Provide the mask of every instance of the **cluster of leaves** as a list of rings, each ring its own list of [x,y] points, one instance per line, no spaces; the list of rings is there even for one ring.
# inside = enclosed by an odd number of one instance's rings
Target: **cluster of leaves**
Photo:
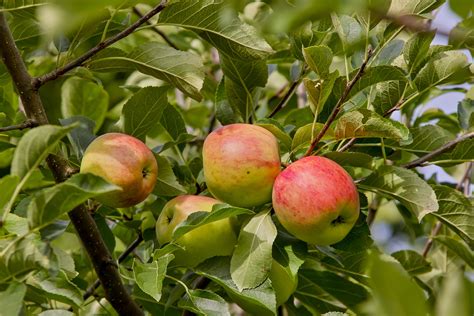
[[[113,313],[99,288],[92,298],[82,297],[97,276],[65,214],[84,202],[91,210],[108,249],[117,257],[137,238],[145,239],[120,265],[120,272],[134,299],[152,315],[179,315],[182,309],[205,315],[230,315],[228,302],[235,302],[259,315],[276,314],[275,294],[268,276],[273,259],[290,269],[299,286],[284,308],[289,315],[317,315],[330,312],[383,315],[472,315],[472,284],[465,276],[474,268],[474,201],[449,184],[402,166],[455,140],[458,135],[472,132],[474,124],[474,91],[455,84],[472,82],[472,68],[463,49],[474,50],[472,5],[465,1],[450,1],[454,11],[466,18],[451,31],[449,46],[431,44],[435,33],[424,29],[417,33],[389,18],[405,15],[428,22],[443,0],[348,1],[258,1],[172,0],[160,14],[138,30],[92,57],[83,66],[41,86],[40,93],[51,125],[40,126],[28,131],[11,131],[0,134],[0,216],[0,304],[5,314],[67,315],[69,307],[80,314]],[[316,153],[340,163],[357,181],[363,211],[357,224],[344,241],[330,247],[314,247],[290,237],[265,206],[251,210],[224,206],[208,214],[191,217],[173,233],[175,237],[211,221],[238,215],[242,220],[241,234],[233,256],[211,258],[191,271],[173,267],[174,244],[159,248],[154,233],[155,221],[166,201],[179,194],[206,194],[201,155],[202,141],[217,124],[248,122],[265,127],[278,138],[284,164],[301,158],[326,124],[332,123],[316,147]],[[131,8],[145,13],[156,1],[33,1],[2,1],[12,33],[31,74],[38,76],[65,64],[137,20]],[[87,145],[96,135],[118,130],[143,140],[155,152],[159,167],[158,182],[150,198],[134,208],[114,209],[94,204],[93,197],[116,188],[93,175],[78,174],[57,185],[43,160],[50,154],[67,157],[71,166],[78,166]],[[387,254],[372,241],[366,215],[374,210],[412,243],[414,248]],[[425,161],[457,177],[474,158],[474,139],[468,138]],[[13,82],[2,63],[0,67],[0,127],[25,121]],[[435,97],[457,90],[465,94],[456,114],[447,114],[438,109],[423,110],[423,105]],[[443,225],[427,258],[416,252],[438,220]],[[348,84],[363,64],[367,67],[349,91]],[[334,122],[326,122],[342,98],[341,111]],[[193,288],[202,276],[212,281],[203,289]]]

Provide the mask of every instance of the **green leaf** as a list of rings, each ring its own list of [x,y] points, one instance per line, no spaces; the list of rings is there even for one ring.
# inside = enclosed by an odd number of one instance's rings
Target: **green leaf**
[[[76,127],[76,125],[64,127],[49,125],[44,125],[30,130],[21,138],[14,155],[11,168],[11,174],[19,177],[23,184],[31,174],[31,173],[44,159],[53,149],[62,138],[71,130]]]
[[[174,196],[186,193],[185,188],[178,182],[176,177],[170,164],[166,158],[159,156],[155,155],[158,165],[159,170],[156,184],[154,188],[153,193],[159,196]]]
[[[169,135],[175,140],[177,140],[181,134],[187,133],[184,119],[180,113],[175,106],[169,104],[164,110],[160,121],[161,125],[165,128]]]
[[[244,289],[254,288],[263,283],[268,276],[271,267],[272,253],[272,245],[277,235],[277,231],[272,219],[269,211],[263,211],[252,218],[246,225],[242,227],[237,244],[232,257],[230,268],[232,278],[240,292]]]
[[[160,15],[158,19],[158,24],[167,24],[185,28],[195,32],[205,40],[222,52],[232,58],[248,60],[262,59],[269,55],[272,51],[270,46],[259,36],[254,28],[241,22],[236,16],[230,16],[231,12],[225,2],[210,0],[199,1],[185,0],[169,5]],[[223,12],[230,14],[223,15]]]
[[[222,125],[226,125],[235,123],[239,123],[243,122],[243,120],[238,109],[238,108],[233,107],[227,98],[225,86],[225,76],[220,82],[216,90],[215,101],[215,113],[217,119]]]
[[[79,116],[74,116],[69,118],[59,120],[61,125],[65,126],[73,124],[79,122],[79,126],[71,131],[68,135],[68,137],[74,148],[77,156],[81,159],[84,153],[88,146],[95,138],[94,132],[95,126],[95,122],[87,117]]]
[[[474,246],[474,227],[472,224],[474,221],[474,214],[472,211],[473,208],[471,202],[460,192],[450,187],[439,185],[433,186],[433,188],[438,200],[439,206],[439,210],[432,214],[435,216],[448,227],[457,234],[471,246]]]
[[[20,310],[21,312],[23,306],[23,302],[26,292],[27,288],[25,284],[14,281],[16,282],[11,282],[8,286],[4,291],[0,292],[0,306],[2,306],[2,311],[0,312],[4,315],[20,315]]]
[[[199,315],[212,316],[230,316],[227,302],[221,297],[217,294],[211,291],[207,290],[189,290],[189,292],[178,304],[177,306],[195,313]]]
[[[311,293],[305,288],[318,287],[349,308],[353,309],[359,304],[365,301],[369,296],[367,290],[362,286],[352,282],[342,277],[335,273],[327,271],[321,271],[310,269],[301,269],[299,273],[299,282],[297,298],[301,296],[304,290],[305,295],[309,295]]]
[[[312,71],[313,71],[321,78],[326,78],[329,73],[329,68],[332,62],[333,57],[333,53],[329,47],[322,45],[314,46],[303,48],[303,54],[306,62]]]
[[[255,124],[257,125],[264,128],[273,134],[279,141],[281,145],[282,149],[288,150],[291,146],[292,141],[291,137],[287,134],[285,132],[277,121],[273,121],[270,119],[266,119],[264,120],[260,120]]]
[[[168,87],[146,87],[141,89],[132,96],[123,107],[122,112],[122,116],[124,132],[139,139],[144,140],[147,134],[160,120],[164,110],[168,106],[167,95]]]
[[[71,316],[75,315],[71,312],[63,309],[53,309],[51,310],[47,310],[42,312],[37,316]]]
[[[64,182],[53,187],[44,189],[34,194],[32,199],[28,207],[28,215],[30,228],[42,227],[58,218],[65,213],[70,211],[88,199],[106,193],[112,192],[121,188],[107,182],[100,177],[90,174],[76,174]]]
[[[389,65],[381,65],[379,66],[374,66],[367,69],[365,71],[358,81],[354,85],[349,94],[347,100],[354,96],[361,91],[375,84],[383,82],[392,81],[407,81],[403,70],[397,67]],[[341,97],[345,88],[347,81],[345,77],[339,77],[334,86],[334,97],[338,99]],[[354,77],[357,71],[357,69],[350,74],[350,78]]]
[[[378,114],[383,115],[390,109],[396,105],[401,99],[405,90],[407,83],[404,81],[397,80],[399,81],[389,81],[377,83],[372,91],[374,91],[374,98],[372,102],[372,105],[374,109]]]
[[[437,315],[472,315],[474,312],[474,305],[472,299],[472,283],[465,278],[463,272],[458,270],[450,271],[443,279],[442,287],[437,296],[435,310]]]
[[[89,68],[94,71],[104,72],[134,70],[138,71],[165,81],[175,86],[188,96],[197,100],[201,100],[201,96],[200,91],[203,85],[204,79],[204,74],[203,65],[201,59],[198,55],[191,53],[177,50],[166,45],[155,42],[148,42],[135,48],[132,52],[128,54],[116,48],[109,48],[96,55],[88,64]]]
[[[359,110],[348,112],[344,114],[338,119],[335,131],[335,135],[337,139],[356,138],[363,138],[380,137],[394,139],[401,143],[410,143],[412,139],[408,128],[400,122],[385,118],[374,112],[364,109],[359,109]]]
[[[18,236],[23,236],[27,234],[29,230],[28,224],[28,220],[26,218],[10,213],[6,216],[6,220],[3,224],[3,226],[8,233],[14,234]]]
[[[4,212],[5,212],[5,207],[7,206],[10,199],[19,183],[19,177],[17,176],[11,175],[7,175],[0,179],[0,192],[3,192],[0,196],[0,209],[2,210],[0,214],[0,218],[2,217]]]
[[[426,65],[420,70],[413,81],[418,91],[425,91],[430,88],[438,85],[451,82],[456,80],[457,75],[461,74],[461,71],[465,69],[469,64],[466,55],[459,51],[445,51],[430,59]]]
[[[354,152],[327,152],[324,156],[338,163],[339,165],[344,166],[360,167],[372,170],[374,166],[373,158],[369,155],[364,153]]]
[[[75,307],[79,307],[83,303],[83,299],[81,290],[72,282],[68,279],[64,271],[59,271],[58,275],[52,276],[45,272],[42,272],[29,279],[28,283],[32,286],[41,291],[44,296]]]
[[[2,254],[0,257],[0,283],[4,283],[12,278],[16,279],[20,279],[30,272],[42,268],[46,269],[50,268],[51,260],[48,256],[50,256],[50,248],[43,242],[30,235],[30,236],[10,245],[7,251],[3,250]]]
[[[215,257],[210,259],[209,259],[197,266],[195,270],[198,274],[205,276],[224,288],[228,295],[241,306],[245,309],[245,306],[251,306],[254,313],[258,311],[257,315],[274,315],[276,312],[276,307],[275,294],[271,286],[270,280],[268,279],[256,288],[252,289],[245,289],[241,291],[238,289],[232,279],[230,272],[230,257]]]
[[[455,239],[451,237],[441,235],[434,237],[434,240],[444,245],[445,246],[465,262],[469,267],[474,268],[474,252],[466,244]]]
[[[430,0],[416,0],[418,1],[410,0],[392,0],[391,5],[389,11],[389,16],[399,16],[413,14],[425,13],[436,8],[441,5],[444,1]]]
[[[396,199],[415,215],[419,221],[427,214],[438,211],[438,204],[435,193],[431,187],[414,172],[400,167],[384,165],[378,169],[368,177],[357,185],[362,189],[374,192],[386,197]]]
[[[303,78],[303,83],[305,87],[310,103],[311,109],[316,115],[320,113],[331,94],[335,83],[339,75],[339,71],[334,71],[328,75],[326,79],[322,80],[311,80],[307,78]]]
[[[458,23],[451,31],[449,35],[449,45],[452,45],[454,49],[458,49],[467,48],[472,54],[474,51],[474,17],[469,17]]]
[[[109,101],[109,96],[106,90],[100,85],[92,81],[76,77],[71,77],[64,82],[61,89],[61,110],[63,117],[67,118],[75,116],[83,116],[88,118],[95,122],[95,133],[99,130],[105,118],[108,109]]]
[[[360,25],[355,18],[347,15],[339,15],[333,14],[331,16],[334,27],[342,43],[343,49],[345,53],[350,52],[353,47],[361,42],[363,38],[363,33],[362,29]]]
[[[318,134],[322,128],[324,124],[320,123],[316,123],[312,124],[308,124],[301,127],[297,130],[293,138],[291,147],[293,151],[294,150],[309,144]],[[330,128],[323,137],[322,140],[325,140],[334,138],[334,131]]]
[[[433,151],[439,148],[455,138],[455,137],[452,133],[437,125],[426,125],[419,127],[411,128],[410,132],[413,138],[413,142],[407,145],[402,146],[403,150],[406,150],[415,154],[416,155],[421,156]]]
[[[2,1],[0,4],[0,12],[19,10],[23,10],[28,8],[40,6],[44,5],[48,3],[48,1],[38,0],[17,0],[13,1]]]
[[[175,256],[171,254],[167,254],[150,263],[140,263],[136,258],[133,262],[133,272],[134,278],[136,282],[140,289],[149,295],[158,302],[160,301],[162,293],[162,288],[163,280],[166,274],[167,268],[169,263]]]
[[[369,273],[372,287],[376,310],[372,312],[377,315],[398,316],[427,316],[428,310],[425,301],[425,296],[423,292],[400,265],[393,262],[386,261],[374,255],[372,259],[372,266]]]
[[[425,260],[425,258],[418,253],[412,250],[401,250],[391,254],[403,267],[410,275],[414,275],[421,274],[431,271],[431,267],[430,263]]]
[[[406,42],[403,53],[403,56],[409,70],[409,74],[412,74],[413,71],[418,69],[418,66],[424,61],[427,56],[430,45],[435,35],[435,32],[428,32],[424,33],[416,33]]]
[[[468,99],[464,99],[458,103],[458,119],[460,124],[463,129],[468,130],[473,129],[474,127],[474,100]]]
[[[472,137],[471,139],[467,139],[457,144],[453,151],[451,155],[451,159],[454,161],[458,160],[461,162],[463,162],[467,160],[474,160],[474,140]],[[440,157],[439,155],[438,158]]]
[[[175,240],[192,230],[203,225],[226,218],[235,216],[243,214],[255,214],[250,210],[231,206],[227,204],[218,204],[213,206],[212,211],[210,212],[201,211],[192,213],[187,217],[185,221],[181,222],[173,231],[173,239]]]
[[[223,72],[226,77],[231,80],[235,83],[246,87],[246,89],[250,91],[255,87],[265,87],[268,77],[268,71],[266,62],[263,60],[257,60],[253,61],[245,60],[234,59],[222,54],[220,56],[220,63]]]

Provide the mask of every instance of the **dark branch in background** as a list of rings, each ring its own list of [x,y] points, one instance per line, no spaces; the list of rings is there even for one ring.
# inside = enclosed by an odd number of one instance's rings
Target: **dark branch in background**
[[[169,39],[167,35],[152,23],[148,20],[147,19],[146,23],[151,26],[153,26],[152,29],[155,32],[170,46],[178,50],[178,47]],[[141,18],[143,18],[143,14],[135,7],[133,7],[133,12],[138,16]]]
[[[21,130],[38,126],[38,124],[33,120],[27,120],[17,125],[8,126],[4,127],[0,127],[0,132],[4,132],[16,130]]]
[[[42,76],[33,79],[33,87],[37,89],[46,83],[59,77],[63,75],[73,69],[80,66],[89,59],[102,50],[108,47],[116,42],[121,39],[129,35],[141,25],[146,22],[155,15],[162,11],[165,7],[167,1],[163,1],[155,7],[150,11],[144,15],[134,23],[119,33],[97,44],[97,45],[81,56],[62,67]]]
[[[135,241],[129,245],[125,251],[119,256],[118,261],[119,264],[123,262],[128,256],[131,253],[138,247],[143,240],[143,238],[141,234],[139,234],[139,235]],[[100,285],[100,280],[96,280],[86,291],[83,296],[84,301],[94,294],[94,292]]]
[[[368,209],[367,219],[366,220],[369,227],[371,226],[375,219],[376,214],[380,203],[378,196],[374,196],[374,197],[371,203],[369,204]]]
[[[402,165],[402,167],[409,169],[421,166],[426,162],[432,158],[441,154],[453,148],[459,143],[465,140],[469,139],[474,138],[474,132],[471,132],[460,136],[454,140],[449,142],[435,150],[421,157],[406,164]]]
[[[472,161],[466,169],[465,173],[461,179],[458,183],[456,187],[457,190],[462,190],[464,186],[464,193],[467,197],[468,193],[470,184],[470,178],[473,165]],[[438,221],[433,228],[430,236],[431,236],[427,241],[424,247],[422,254],[423,257],[426,258],[433,245],[433,237],[437,236],[439,233],[442,227],[442,222]]]
[[[81,205],[68,213],[79,237],[91,260],[95,270],[103,286],[106,298],[117,312],[121,315],[142,315],[143,313],[135,302],[131,298],[121,279],[116,262],[114,261],[101,236],[98,227],[85,206]],[[7,23],[4,13],[0,12],[0,52],[3,61],[7,69],[11,76],[20,96],[27,118],[36,122],[40,125],[48,124],[48,120],[38,90],[33,85],[32,77],[30,76],[17,48],[10,30]],[[70,168],[66,160],[54,155],[49,155],[46,160],[53,174],[55,179],[58,183],[66,180],[70,174]],[[50,80],[55,78],[53,75]]]
[[[292,83],[280,101],[271,112],[267,117],[271,118],[286,105],[289,100],[294,93],[296,89],[301,81],[301,79],[298,79]],[[269,101],[273,98],[272,96]],[[277,95],[279,94],[278,92]]]
[[[401,16],[385,14],[375,10],[376,11],[372,11],[382,19],[390,21],[399,26],[402,26],[412,31],[417,32],[435,32],[438,34],[449,37],[450,32],[442,29],[431,29],[431,20],[420,18],[413,15],[399,15]]]
[[[366,57],[361,66],[353,78],[347,83],[342,95],[337,102],[330,116],[327,120],[323,126],[321,130],[314,140],[311,142],[310,146],[303,157],[309,156],[313,151],[316,146],[323,137],[329,128],[332,123],[336,118],[347,98],[350,92],[354,86],[364,73],[366,66],[372,55],[372,51],[370,48]]]

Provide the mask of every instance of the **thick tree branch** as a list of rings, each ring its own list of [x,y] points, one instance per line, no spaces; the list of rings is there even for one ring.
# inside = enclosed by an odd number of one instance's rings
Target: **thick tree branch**
[[[102,50],[108,47],[123,38],[129,35],[141,25],[160,12],[164,9],[166,5],[166,1],[164,0],[150,11],[124,30],[117,34],[101,42],[87,52],[81,56],[62,67],[42,76],[33,79],[33,87],[37,89],[46,83],[59,77],[63,75],[73,69],[80,66],[89,59]]]
[[[158,34],[168,45],[178,50],[178,47],[169,39],[167,35],[152,23],[148,20],[147,19],[146,23],[151,26],[152,26],[152,30]],[[141,18],[143,18],[143,14],[135,7],[133,7],[133,12],[138,16]]]
[[[453,148],[459,143],[465,140],[469,139],[474,138],[474,132],[470,132],[458,137],[454,140],[449,142],[437,149],[421,157],[406,164],[402,165],[402,167],[409,169],[421,166],[426,162],[432,158],[437,156]]]
[[[27,120],[19,124],[15,125],[8,126],[4,127],[0,127],[0,132],[4,132],[16,130],[21,130],[29,128],[36,127],[38,124],[33,120]]]
[[[143,240],[143,238],[141,234],[136,238],[136,240],[135,241],[131,243],[123,253],[119,256],[118,261],[119,264],[123,262],[129,255],[131,253],[140,245]],[[98,279],[90,286],[88,288],[84,294],[83,297],[84,301],[85,300],[94,294],[95,290],[100,286],[100,280]]]
[[[323,137],[329,128],[332,123],[336,118],[339,113],[349,94],[352,89],[357,82],[362,76],[364,72],[368,62],[372,55],[372,50],[370,49],[367,54],[366,58],[363,62],[361,66],[353,78],[347,83],[342,95],[337,102],[332,112],[315,139],[311,142],[310,146],[304,156],[310,156],[316,146]]]
[[[95,222],[87,210],[85,206],[81,205],[68,214],[84,246],[90,257],[96,272],[100,280],[104,287],[106,297],[111,304],[120,315],[143,315],[142,311],[131,298],[123,284],[119,275],[117,266],[101,237],[99,230]],[[28,119],[33,120],[39,124],[48,124],[48,120],[38,91],[33,85],[33,80],[29,74],[17,48],[6,20],[4,13],[0,12],[0,52],[3,61],[9,72],[18,91]],[[70,168],[65,160],[51,154],[46,160],[55,178],[56,182],[61,182],[67,179],[70,174]]]

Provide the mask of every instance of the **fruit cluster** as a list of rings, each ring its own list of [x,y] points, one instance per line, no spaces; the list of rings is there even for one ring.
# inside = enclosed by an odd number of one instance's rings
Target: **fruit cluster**
[[[174,229],[192,213],[199,211],[211,212],[214,205],[224,202],[237,207],[253,208],[271,202],[277,218],[283,227],[297,238],[314,245],[329,245],[341,241],[349,232],[359,217],[359,196],[353,180],[341,166],[327,158],[312,156],[303,158],[291,164],[281,171],[281,161],[278,142],[274,135],[262,127],[249,124],[231,124],[213,131],[205,140],[203,148],[203,170],[208,190],[215,197],[185,195],[174,198],[165,205],[156,223],[157,240],[162,245],[172,241]],[[129,207],[141,202],[152,192],[157,179],[158,167],[154,155],[144,143],[134,137],[117,133],[109,133],[95,139],[86,150],[81,165],[81,172],[97,174],[122,189],[96,198],[101,203],[114,207]],[[238,227],[234,218],[226,218],[199,227],[174,240],[184,248],[175,252],[174,265],[192,267],[211,257],[231,255],[237,242]],[[285,273],[285,268],[273,259],[270,277],[275,288]],[[281,284],[281,291],[277,291],[277,304],[283,303],[294,290],[288,292],[288,284]]]

